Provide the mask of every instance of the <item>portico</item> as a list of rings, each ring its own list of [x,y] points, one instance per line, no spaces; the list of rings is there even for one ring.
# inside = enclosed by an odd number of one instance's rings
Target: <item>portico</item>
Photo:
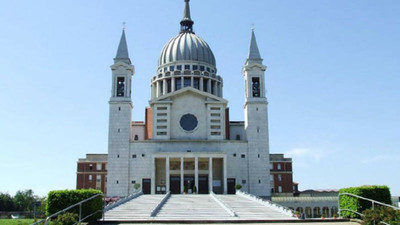
[[[170,191],[173,194],[191,193],[206,194],[212,192],[220,194],[227,194],[227,175],[226,154],[222,153],[196,153],[188,152],[184,153],[170,152],[155,153],[152,160],[153,161],[151,183],[151,194],[162,194]]]

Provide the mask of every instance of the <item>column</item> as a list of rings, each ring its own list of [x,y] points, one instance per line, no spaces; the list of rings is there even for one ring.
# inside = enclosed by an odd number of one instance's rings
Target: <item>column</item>
[[[221,80],[220,85],[220,97],[223,98],[223,83]]]
[[[182,156],[181,158],[180,161],[181,159],[180,174],[181,177],[180,182],[181,187],[180,189],[181,193],[183,193],[184,187],[184,159]]]
[[[208,79],[207,86],[207,91],[208,93],[212,93],[211,90],[211,84],[212,80],[210,79]]]
[[[214,95],[218,95],[217,85],[218,87],[217,81],[214,81],[214,91],[213,89]]]
[[[181,77],[180,79],[181,85],[181,89],[184,88],[184,77]]]
[[[171,77],[171,92],[174,92],[175,90],[175,77]]]
[[[212,162],[212,157],[210,157],[209,160],[209,192],[210,194],[213,190],[213,171],[212,173],[213,169]]]
[[[202,92],[204,90],[203,87],[204,78],[202,77],[200,77],[199,83],[200,81],[199,87]]]
[[[192,75],[191,79],[191,83],[190,87],[194,88],[194,77]]]
[[[195,185],[198,193],[199,184],[198,179],[198,157],[195,157]]]
[[[167,83],[166,79],[163,79],[162,83],[163,87],[163,91],[162,95],[168,94],[167,93]]]
[[[166,180],[165,182],[166,186],[166,192],[168,193],[170,190],[170,169],[169,171],[170,167],[169,165],[170,163],[170,159],[168,155],[166,158],[166,166],[165,171],[166,169],[166,176],[165,174],[166,178],[165,178]]]
[[[154,83],[152,83],[151,86],[151,97],[152,99],[155,98],[155,90]]]
[[[226,154],[223,158],[223,193],[226,194],[227,194],[227,158]]]
[[[158,81],[156,81],[156,98],[160,96],[160,82]]]
[[[152,164],[153,164],[151,168],[152,168],[151,183],[151,194],[155,194],[155,171],[156,167],[155,163],[155,159],[156,158],[152,157]],[[143,187],[143,184],[142,185]]]

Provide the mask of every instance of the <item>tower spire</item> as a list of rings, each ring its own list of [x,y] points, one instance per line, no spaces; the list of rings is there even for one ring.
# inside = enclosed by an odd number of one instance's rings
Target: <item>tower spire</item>
[[[191,20],[190,11],[189,1],[191,0],[184,0],[185,2],[185,6],[183,19],[180,21],[181,27],[181,32],[187,32],[194,33],[193,30],[193,25],[194,23],[192,19]]]
[[[251,62],[256,63],[262,63],[262,59],[263,60],[260,55],[260,54],[256,40],[256,38],[254,32],[254,27],[252,27],[251,30],[251,39],[250,43],[249,54],[247,59],[247,63]]]
[[[116,56],[114,59],[114,63],[118,62],[116,61],[121,61],[126,63],[130,65],[131,64],[131,60],[130,60],[128,51],[126,39],[125,34],[125,23],[124,23],[122,31],[122,34],[118,48]]]

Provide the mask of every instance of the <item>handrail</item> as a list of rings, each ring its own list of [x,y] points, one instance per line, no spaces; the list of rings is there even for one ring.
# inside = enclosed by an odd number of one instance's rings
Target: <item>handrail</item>
[[[364,200],[371,201],[369,202],[373,203],[373,207],[375,203],[388,207],[390,207],[396,210],[400,210],[400,208],[384,203],[371,199],[366,198],[361,196],[350,193],[344,192],[346,193],[339,193],[339,199],[340,201],[340,196],[343,195],[347,195],[358,198]]]
[[[72,205],[51,215],[47,217],[46,218],[32,224],[30,225],[36,225],[40,223],[44,222],[45,225],[47,225],[51,218],[52,218],[73,208],[78,205],[79,205],[79,221],[76,223],[79,223],[83,221],[83,219],[81,219],[81,212],[82,204],[99,196],[105,197],[104,196],[103,194],[96,194],[86,199]],[[100,211],[104,211],[103,210],[99,210],[89,215],[90,217],[91,216]],[[87,217],[83,218],[85,219],[89,217],[87,215]],[[104,209],[104,204],[103,207]]]
[[[228,205],[215,195],[215,193],[211,191],[209,195],[213,198],[213,200],[217,202],[225,211],[227,211],[228,214],[233,217],[237,217],[237,215],[235,211],[228,206]]]
[[[237,194],[247,198],[251,200],[256,201],[264,205],[269,204],[267,205],[274,208],[277,210],[279,210],[284,213],[290,216],[294,217],[295,215],[295,211],[285,206],[281,205],[278,204],[269,200],[266,200],[259,197],[243,191],[237,190],[236,193]]]
[[[159,211],[165,203],[170,197],[171,196],[171,192],[169,190],[156,206],[151,212],[150,215],[151,217],[155,217]]]
[[[106,212],[122,204],[126,203],[126,202],[131,200],[139,196],[144,193],[140,190],[138,191],[137,191],[126,197],[117,201],[105,206],[104,208],[104,212]]]
[[[341,211],[349,211],[354,213],[362,217],[364,217],[364,214],[360,213],[350,209],[341,209],[340,206],[340,196],[345,195],[351,196],[356,198],[368,201],[372,203],[372,210],[375,210],[375,204],[384,206],[392,208],[396,210],[400,210],[400,208],[384,203],[371,199],[360,196],[355,194],[345,192],[343,193],[339,193],[338,198],[338,202],[339,208],[338,213],[340,217],[341,215]],[[389,225],[388,223],[381,221],[380,223],[387,225]]]

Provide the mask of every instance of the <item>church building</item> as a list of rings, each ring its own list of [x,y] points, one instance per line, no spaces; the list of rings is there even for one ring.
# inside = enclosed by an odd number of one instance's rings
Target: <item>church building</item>
[[[125,34],[123,30],[114,63],[111,67],[112,73],[112,95],[109,101],[109,130],[107,172],[107,196],[126,196],[134,192],[138,183],[145,194],[158,194],[170,192],[174,194],[189,193],[207,194],[211,192],[218,194],[229,194],[235,192],[234,188],[236,184],[242,185],[242,190],[258,196],[267,198],[271,197],[267,100],[265,88],[265,74],[266,68],[260,55],[253,29],[251,33],[249,53],[242,70],[244,84],[244,121],[229,121],[228,100],[223,98],[223,76],[218,74],[215,57],[207,42],[195,34],[190,13],[189,0],[185,0],[184,15],[180,23],[180,32],[166,43],[161,51],[155,73],[151,78],[151,98],[145,112],[145,122],[133,122],[131,118],[133,107],[131,96],[139,93],[131,92],[132,77],[135,73],[134,66],[129,57]]]

